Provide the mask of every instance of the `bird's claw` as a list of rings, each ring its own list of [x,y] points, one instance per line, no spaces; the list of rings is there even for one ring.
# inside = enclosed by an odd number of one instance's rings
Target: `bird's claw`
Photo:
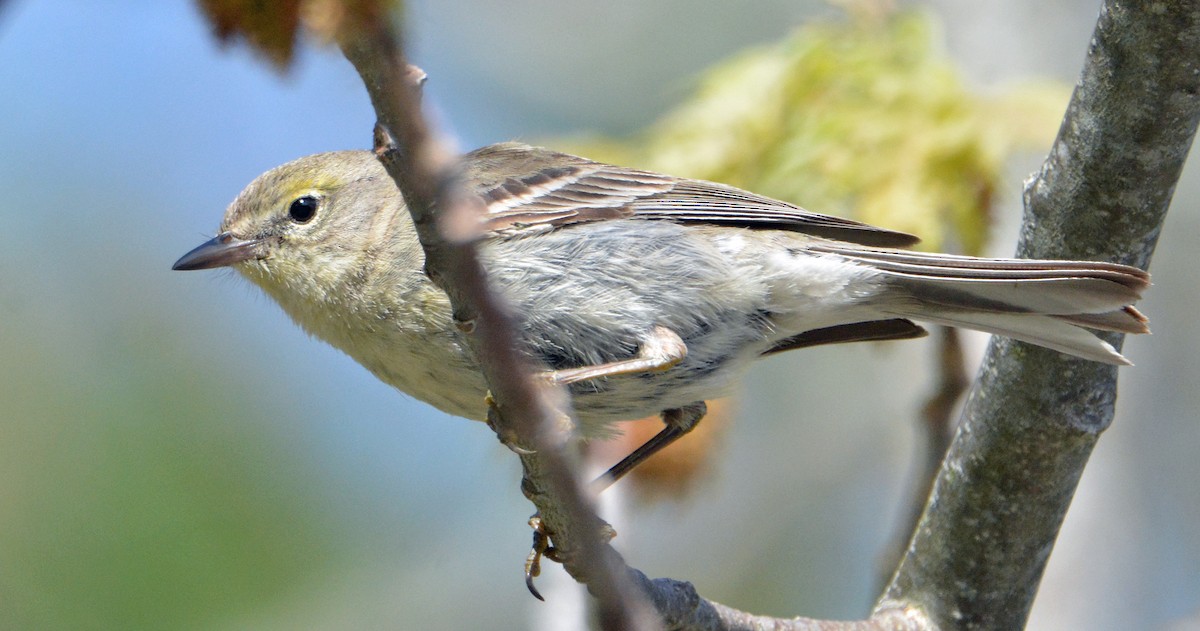
[[[560,562],[557,549],[552,546],[550,535],[539,516],[535,514],[530,518],[528,523],[533,530],[533,543],[524,565],[525,582],[528,589],[533,596],[539,600],[544,601],[544,598],[537,589],[534,583],[534,579],[541,574],[541,561],[543,557],[553,561]]]
[[[485,403],[488,409],[486,422],[489,428],[493,430],[502,444],[510,450],[521,456],[531,455],[537,452],[518,445],[513,432],[503,429],[503,424],[499,423],[499,411],[498,406],[490,391],[485,394]]]
[[[526,585],[532,595],[541,601],[545,600],[534,584],[534,579],[540,575],[541,569],[541,562],[543,558],[559,563],[564,563],[564,556],[559,549],[552,545],[551,536],[540,516],[536,514],[530,518],[528,522],[533,531],[533,543],[524,565]],[[604,543],[610,542],[617,534],[616,530],[610,525],[602,522],[598,534]]]

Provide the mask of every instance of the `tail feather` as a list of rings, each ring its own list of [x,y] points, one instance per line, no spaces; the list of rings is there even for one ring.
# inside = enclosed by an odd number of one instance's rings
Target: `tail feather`
[[[941,276],[974,280],[996,279],[1007,280],[1074,277],[1099,278],[1121,284],[1139,293],[1149,286],[1150,275],[1142,269],[1116,263],[1089,261],[989,258],[860,247],[829,243],[811,245],[813,251],[834,253],[847,258],[860,260],[880,269],[926,276]]]
[[[1051,316],[1074,325],[1093,329],[1135,334],[1149,334],[1148,319],[1135,308],[1131,306],[1127,306],[1122,309],[1110,312],[1098,314],[1083,314],[1057,315]]]
[[[1120,354],[1111,345],[1088,331],[1051,316],[1023,314],[975,312],[926,312],[917,317],[924,321],[947,326],[967,328],[1004,336],[1052,349],[1069,355],[1113,365],[1131,365],[1130,361]]]
[[[1130,266],[1100,262],[981,258],[858,247],[823,243],[813,248],[818,251],[834,254],[879,270],[890,281],[903,290],[908,299],[884,307],[886,314],[951,326],[968,328],[1010,337],[1084,358],[1111,364],[1129,364],[1113,347],[1085,329],[1148,334],[1147,319],[1131,305],[1151,283],[1147,272]]]

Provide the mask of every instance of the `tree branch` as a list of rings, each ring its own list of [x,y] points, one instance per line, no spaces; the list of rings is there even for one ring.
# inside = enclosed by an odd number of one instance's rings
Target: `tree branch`
[[[376,134],[376,151],[405,198],[426,256],[426,273],[450,296],[455,322],[468,338],[490,388],[495,412],[488,421],[503,441],[520,452],[525,471],[522,488],[538,508],[570,573],[586,583],[599,602],[601,625],[607,629],[649,629],[657,627],[654,615],[628,577],[627,568],[602,533],[604,524],[595,514],[592,499],[577,478],[568,446],[570,442],[569,402],[564,391],[532,378],[537,367],[515,346],[514,322],[500,296],[490,289],[472,243],[481,203],[459,189],[455,156],[433,137],[421,114],[416,93],[404,78],[408,70],[399,41],[386,15],[359,14],[349,10],[336,33],[341,49],[362,76],[383,131]]]
[[[1086,461],[1099,435],[1111,422],[1116,393],[1116,369],[1001,338],[993,338],[957,433],[905,557],[878,608],[906,605],[921,607],[939,628],[1021,628],[1027,619],[1046,562]],[[1105,1],[1083,70],[1055,144],[1040,171],[1026,184],[1026,214],[1017,255],[1044,258],[1092,258],[1147,266],[1200,116],[1200,5],[1182,0],[1136,3]],[[1121,335],[1109,339],[1119,346]]]
[[[663,622],[663,628],[670,630],[710,631],[925,631],[933,628],[922,612],[914,608],[887,608],[876,610],[869,619],[858,621],[833,621],[797,617],[788,619],[761,616],[737,610],[701,597],[690,583],[666,578],[650,579],[634,569],[633,574],[641,587],[650,597]]]

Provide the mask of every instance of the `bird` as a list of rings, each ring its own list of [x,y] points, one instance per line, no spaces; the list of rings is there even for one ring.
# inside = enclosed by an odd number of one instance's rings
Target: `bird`
[[[1110,262],[987,258],[913,251],[916,236],[824,214],[727,185],[613,165],[521,143],[500,143],[465,153],[460,161],[462,187],[484,205],[476,248],[489,282],[515,313],[518,346],[550,380],[568,386],[581,438],[602,439],[619,431],[619,422],[661,414],[664,430],[607,472],[612,482],[693,427],[705,415],[704,401],[727,395],[756,359],[821,344],[918,338],[927,333],[920,323],[964,328],[1004,336],[1091,361],[1122,366],[1130,362],[1093,331],[1148,334],[1148,320],[1134,306],[1151,280],[1140,268]],[[305,331],[346,353],[382,381],[453,416],[485,419],[487,386],[462,330],[454,325],[449,297],[424,274],[424,255],[401,193],[372,151],[335,151],[304,157],[268,171],[251,182],[228,207],[215,237],[184,255],[172,267],[178,271],[230,267],[267,293]]]

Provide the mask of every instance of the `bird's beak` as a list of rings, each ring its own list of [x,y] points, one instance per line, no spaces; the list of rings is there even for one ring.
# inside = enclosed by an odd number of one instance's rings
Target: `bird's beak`
[[[244,240],[235,237],[228,232],[224,232],[190,251],[177,260],[172,267],[173,270],[199,270],[227,266],[253,259],[262,258],[263,254],[263,241],[259,239]]]

